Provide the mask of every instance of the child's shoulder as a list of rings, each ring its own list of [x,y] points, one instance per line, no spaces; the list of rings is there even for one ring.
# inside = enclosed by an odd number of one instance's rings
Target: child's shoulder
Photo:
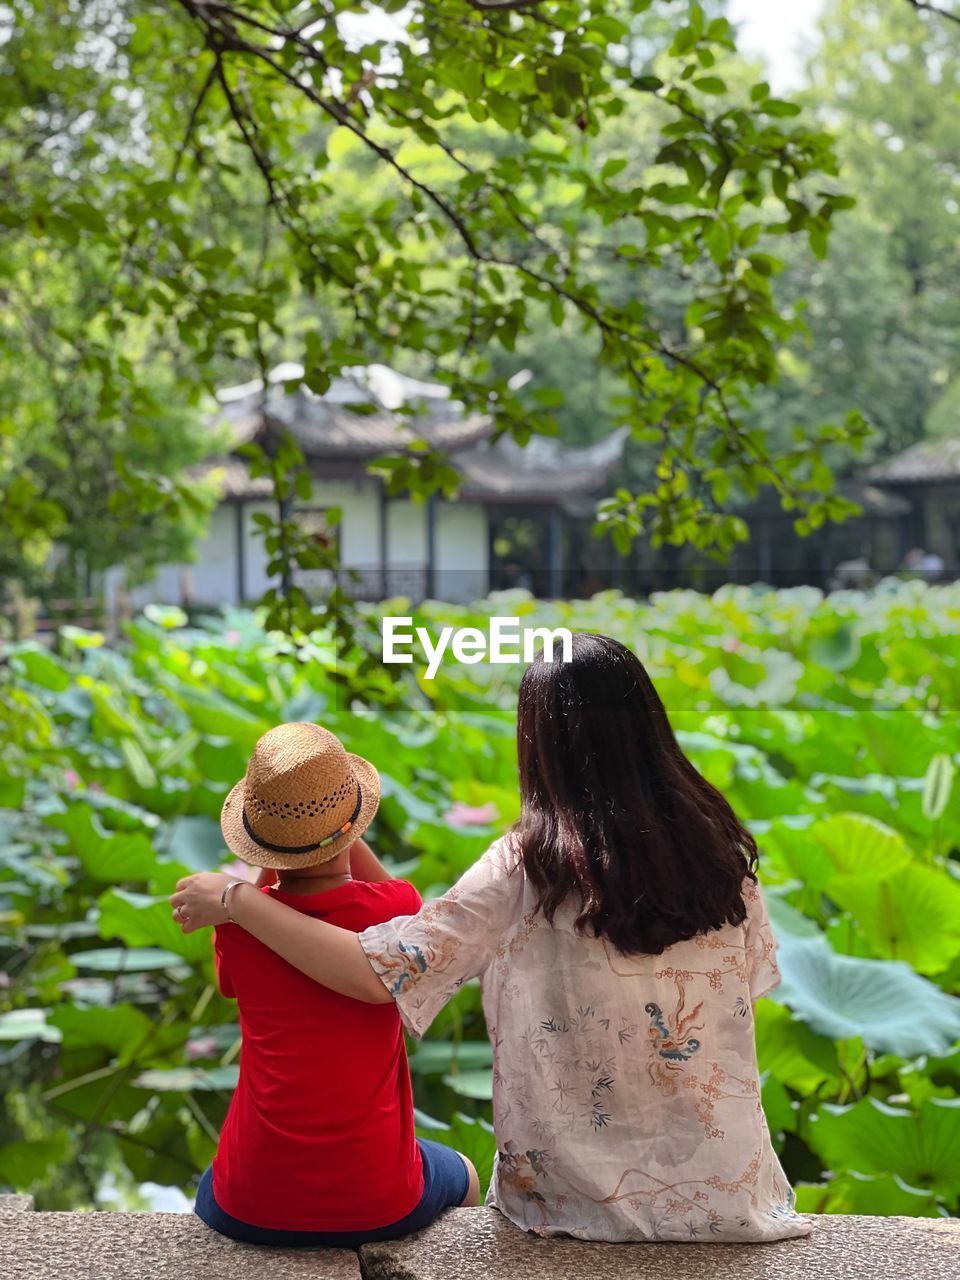
[[[391,879],[383,881],[354,881],[353,886],[357,903],[361,904],[379,917],[370,923],[379,923],[400,915],[409,915],[416,914],[423,904],[421,896],[415,887],[407,880]]]

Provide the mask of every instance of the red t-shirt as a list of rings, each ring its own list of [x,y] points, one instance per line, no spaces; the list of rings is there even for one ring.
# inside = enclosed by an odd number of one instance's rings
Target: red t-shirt
[[[239,1081],[228,1110],[213,1163],[214,1192],[218,1205],[228,1214],[251,1225],[282,1230],[341,1231],[379,1228],[405,1217],[419,1202],[423,1189],[422,1165],[414,1131],[413,1099],[400,1018],[394,1003],[370,1004],[337,994],[302,974],[237,925],[217,927],[214,940],[218,980],[223,994],[238,999],[242,1044]],[[377,883],[356,881],[308,897],[270,890],[278,900],[302,912],[355,932],[402,915],[415,914],[423,903],[411,884],[395,880]]]

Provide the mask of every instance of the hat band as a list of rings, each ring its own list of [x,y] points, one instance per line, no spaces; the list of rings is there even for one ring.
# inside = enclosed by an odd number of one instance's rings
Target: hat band
[[[287,854],[297,854],[313,852],[328,845],[342,835],[350,831],[360,812],[362,805],[362,793],[361,786],[357,782],[357,799],[355,807],[350,819],[330,835],[316,843],[300,846],[288,846],[275,844],[265,841],[252,829],[247,816],[245,807],[242,812],[242,820],[245,831],[258,846],[268,851]]]

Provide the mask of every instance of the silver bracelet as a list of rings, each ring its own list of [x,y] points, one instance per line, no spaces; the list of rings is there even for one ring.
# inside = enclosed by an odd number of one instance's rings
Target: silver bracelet
[[[233,879],[225,887],[221,896],[221,904],[224,908],[227,914],[227,920],[230,922],[236,922],[231,915],[227,903],[227,898],[231,891],[240,885],[248,883],[245,879]]]

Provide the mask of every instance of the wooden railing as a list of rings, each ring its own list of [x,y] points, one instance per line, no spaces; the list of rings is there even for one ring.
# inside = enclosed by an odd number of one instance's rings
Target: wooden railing
[[[25,638],[31,635],[51,635],[64,625],[72,625],[92,630],[105,630],[110,622],[103,598],[93,597],[71,599],[57,599],[45,601],[26,600],[15,605],[7,603],[0,604],[0,617],[6,621],[15,638]]]

